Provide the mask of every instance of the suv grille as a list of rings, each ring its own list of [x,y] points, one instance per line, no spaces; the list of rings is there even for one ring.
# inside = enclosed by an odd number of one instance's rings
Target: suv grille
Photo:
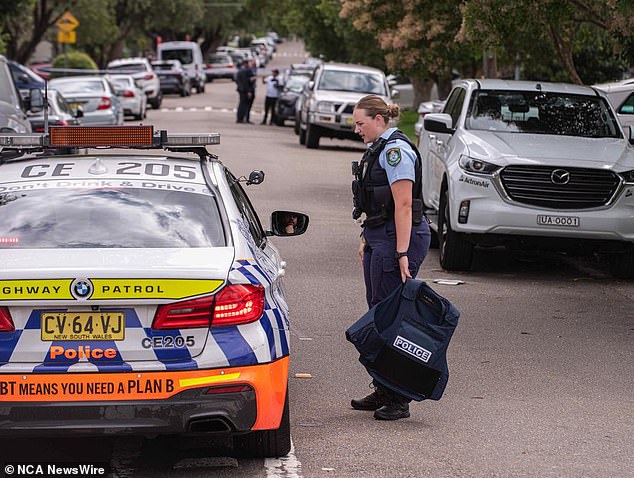
[[[594,169],[542,166],[510,166],[503,169],[500,175],[503,187],[510,198],[517,202],[537,206],[555,209],[582,209],[600,207],[608,203],[615,193],[620,181],[618,176],[610,171]]]

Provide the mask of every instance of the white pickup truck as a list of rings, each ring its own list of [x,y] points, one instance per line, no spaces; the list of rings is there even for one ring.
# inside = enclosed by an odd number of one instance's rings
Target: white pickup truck
[[[474,247],[502,245],[526,249],[545,249],[569,252],[573,254],[603,254],[610,259],[612,273],[618,277],[634,277],[634,142],[630,127],[624,131],[603,92],[594,88],[576,85],[496,80],[466,80],[455,85],[442,112],[425,115],[419,147],[423,161],[423,195],[427,214],[438,236],[441,266],[448,270],[468,270],[471,266]]]

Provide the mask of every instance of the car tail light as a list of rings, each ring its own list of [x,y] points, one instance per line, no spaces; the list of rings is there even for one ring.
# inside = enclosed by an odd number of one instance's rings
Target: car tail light
[[[265,292],[263,287],[258,285],[228,285],[214,296],[169,304],[159,306],[156,312],[152,327],[159,330],[189,328],[231,326],[249,323],[259,319],[263,313]]]
[[[210,327],[214,300],[214,296],[207,297],[158,306],[152,326],[152,328],[160,330],[171,329]]]
[[[143,78],[143,80],[151,80],[155,78],[153,77],[155,77],[153,73],[148,73],[150,74],[146,74]]]
[[[15,330],[15,328],[9,311],[7,307],[0,307],[0,332],[11,332]]]
[[[213,68],[215,66],[212,64],[206,64],[206,68],[209,69]]]
[[[134,92],[130,90],[126,90],[124,93],[124,97],[130,98],[135,96]]]
[[[264,307],[264,287],[257,285],[229,285],[224,288],[216,295],[212,323],[213,327],[236,325],[249,323],[259,319],[263,313]]]
[[[112,103],[110,99],[106,97],[102,97],[99,104],[98,105],[97,109],[100,110],[102,110],[110,108]]]

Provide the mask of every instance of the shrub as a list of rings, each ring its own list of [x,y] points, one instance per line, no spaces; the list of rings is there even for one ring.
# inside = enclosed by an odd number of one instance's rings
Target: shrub
[[[52,68],[86,69],[93,70],[99,69],[97,65],[90,56],[83,52],[77,51],[71,51],[65,54],[61,54],[54,58],[52,64]],[[65,76],[64,74],[55,72],[51,74],[51,78]]]

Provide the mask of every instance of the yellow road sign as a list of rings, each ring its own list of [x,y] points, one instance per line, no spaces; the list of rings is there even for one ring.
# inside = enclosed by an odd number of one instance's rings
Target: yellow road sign
[[[66,32],[71,32],[79,25],[79,21],[67,10],[62,16],[56,23],[56,25],[61,31]],[[74,42],[68,42],[73,43]]]
[[[59,30],[57,36],[57,41],[60,43],[76,43],[76,32],[74,31],[63,31]]]

